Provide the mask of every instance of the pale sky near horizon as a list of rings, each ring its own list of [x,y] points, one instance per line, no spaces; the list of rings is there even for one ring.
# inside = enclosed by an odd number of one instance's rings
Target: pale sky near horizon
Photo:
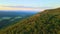
[[[0,10],[39,10],[40,9],[41,10],[47,8],[55,8],[60,7],[60,0],[0,0]],[[28,7],[28,8],[27,9],[27,7]]]

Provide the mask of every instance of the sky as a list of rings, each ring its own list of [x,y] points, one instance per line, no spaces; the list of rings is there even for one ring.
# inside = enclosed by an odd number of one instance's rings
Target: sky
[[[0,0],[0,10],[42,10],[52,8],[56,8],[60,7],[60,0]]]

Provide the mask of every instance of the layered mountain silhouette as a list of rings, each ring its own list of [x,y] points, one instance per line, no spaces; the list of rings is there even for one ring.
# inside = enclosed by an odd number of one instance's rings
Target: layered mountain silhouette
[[[60,34],[60,8],[56,8],[58,9],[49,9],[36,14],[28,18],[16,23],[16,24],[10,26],[6,28],[4,28],[0,30],[0,34]]]

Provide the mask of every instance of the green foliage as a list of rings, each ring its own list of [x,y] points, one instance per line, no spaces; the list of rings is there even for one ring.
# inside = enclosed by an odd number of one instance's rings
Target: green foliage
[[[60,8],[56,9],[46,10],[33,16],[23,20],[22,21],[8,27],[4,29],[0,30],[0,34],[60,34]]]

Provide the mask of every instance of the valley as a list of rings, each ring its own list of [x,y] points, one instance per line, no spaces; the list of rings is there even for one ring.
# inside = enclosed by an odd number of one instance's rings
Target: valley
[[[20,21],[29,17],[37,13],[32,12],[28,12],[20,11],[0,11],[0,29],[1,29],[10,25],[12,25],[19,21]]]

